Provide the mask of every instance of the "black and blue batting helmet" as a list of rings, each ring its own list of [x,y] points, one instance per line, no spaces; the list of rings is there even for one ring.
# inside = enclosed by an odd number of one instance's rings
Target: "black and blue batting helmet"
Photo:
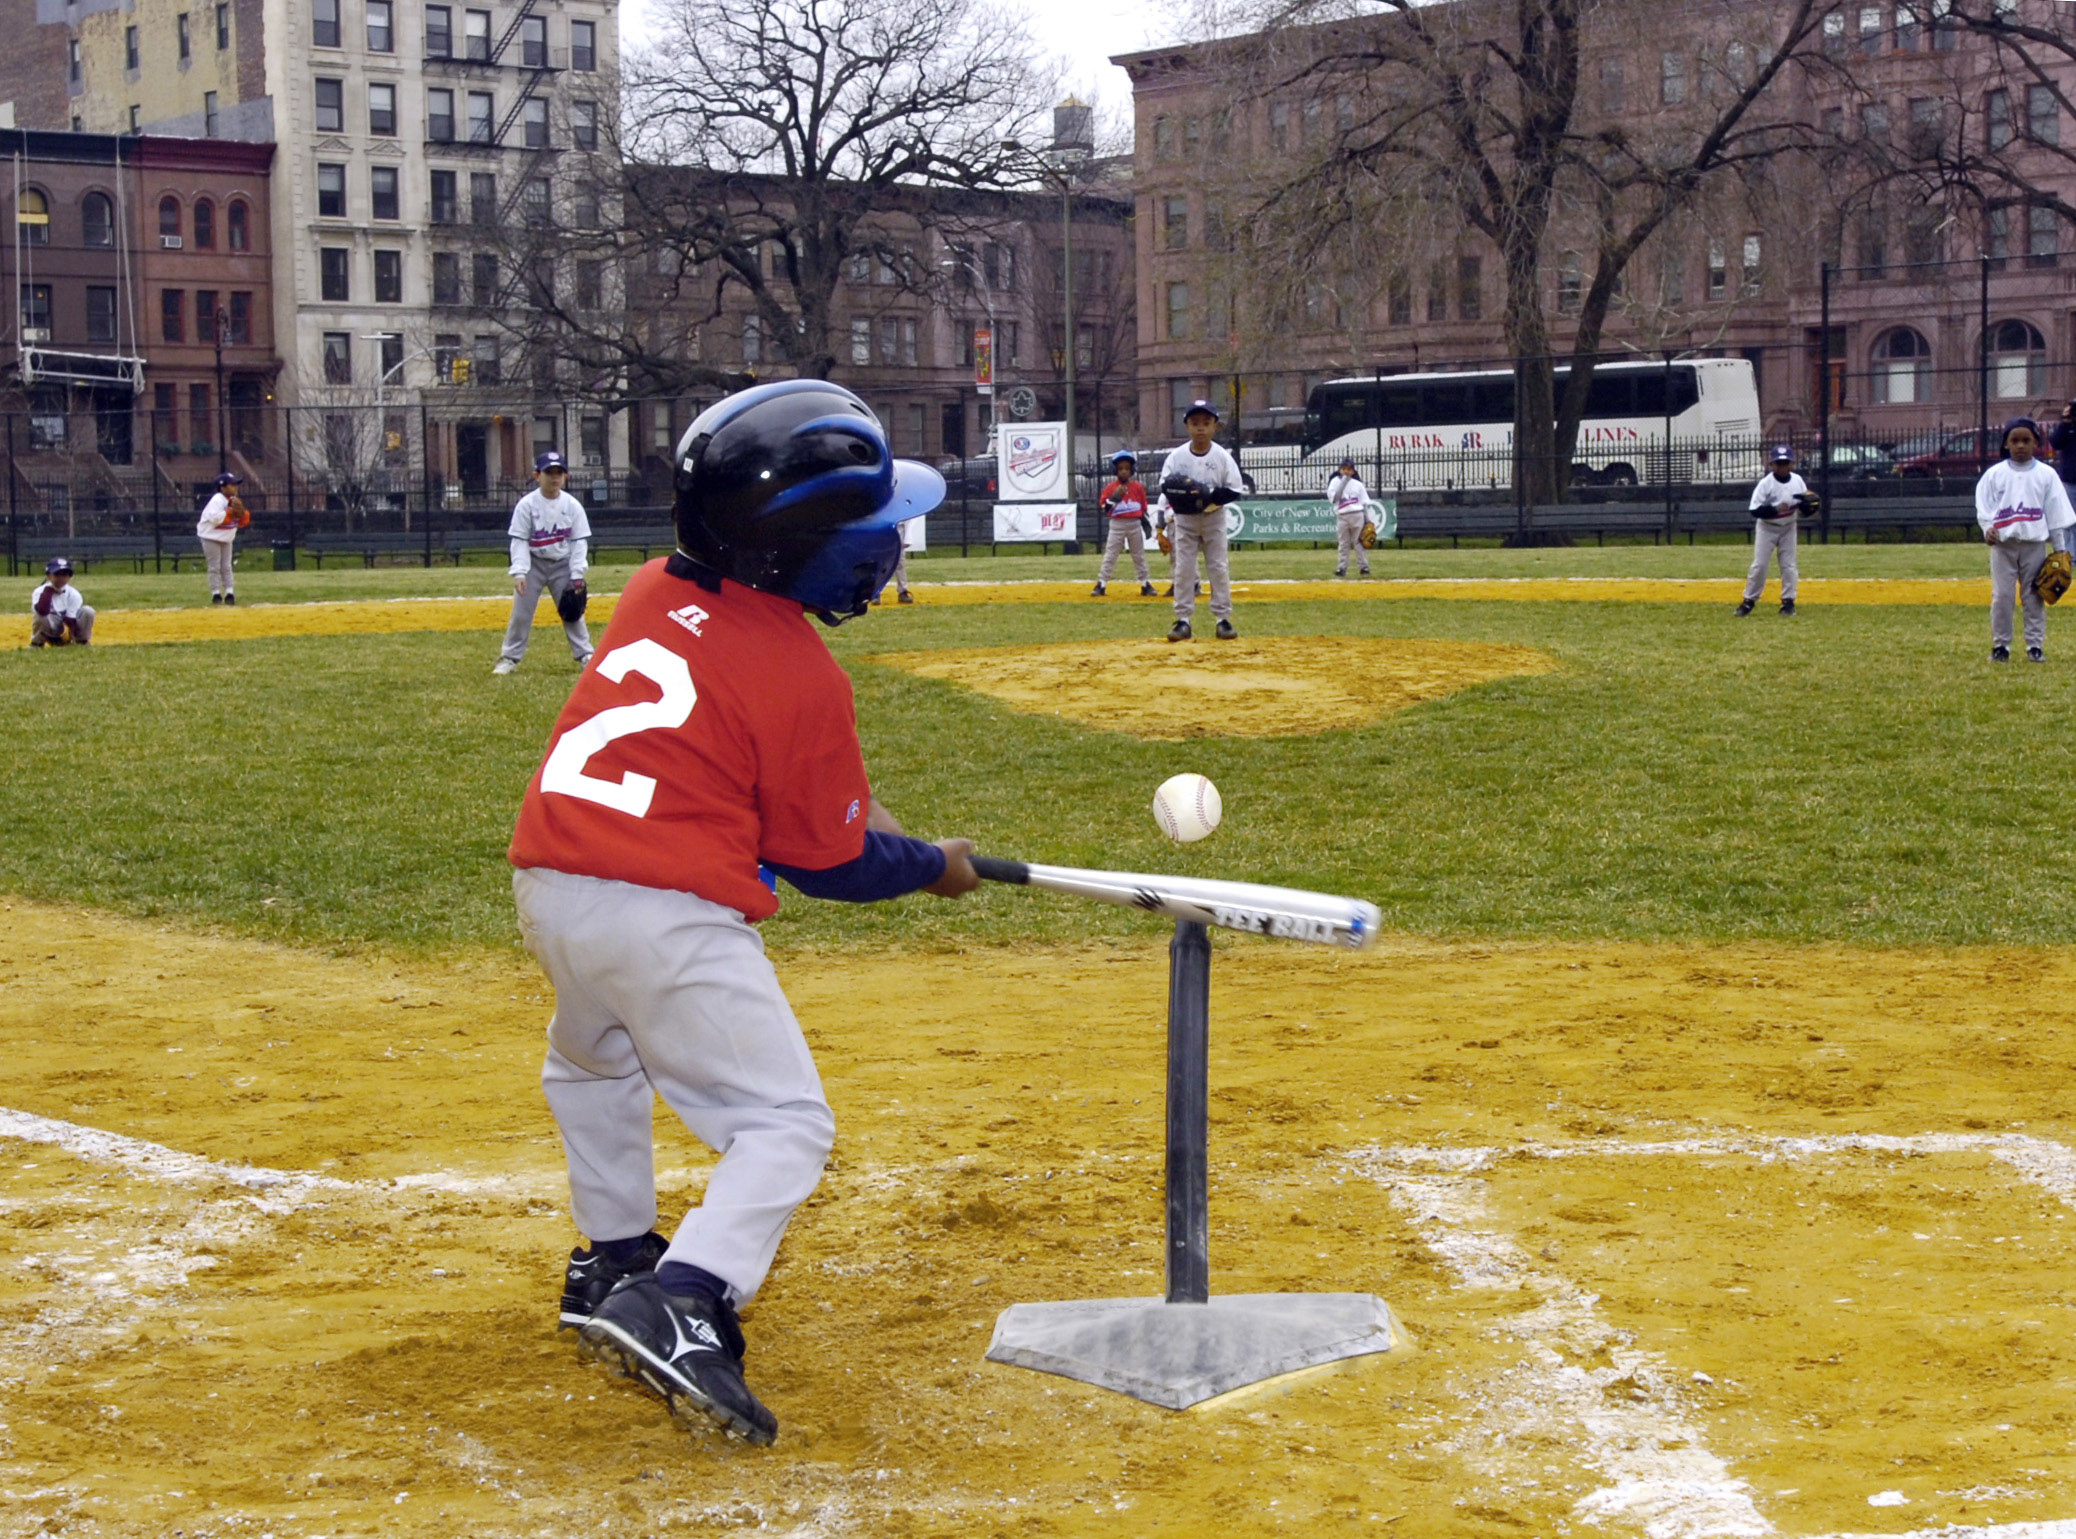
[[[804,379],[762,385],[726,398],[697,417],[682,437],[676,453],[674,523],[684,553],[728,579],[796,600],[830,624],[864,613],[894,572],[903,548],[898,525],[928,512],[942,502],[946,484],[935,469],[893,457],[878,419],[857,395],[828,381]]]

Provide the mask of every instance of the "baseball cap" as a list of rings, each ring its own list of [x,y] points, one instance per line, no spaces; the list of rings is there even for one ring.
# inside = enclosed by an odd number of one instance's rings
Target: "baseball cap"
[[[242,477],[235,472],[223,471],[216,479],[216,484],[219,488],[234,484],[242,484]]]
[[[1111,463],[1115,465],[1119,463],[1129,462],[1136,465],[1136,456],[1128,450],[1121,450],[1113,455]]]
[[[1208,400],[1199,399],[1192,402],[1184,414],[1184,421],[1201,413],[1209,416],[1215,420],[1219,420],[1220,415]]]
[[[1352,455],[1344,455],[1338,462],[1338,466],[1345,466],[1351,468],[1355,467],[1355,461]]]
[[[567,469],[566,461],[560,451],[548,450],[537,456],[535,468],[537,474],[552,469]]]
[[[61,573],[70,573],[74,570],[70,559],[60,556],[53,556],[46,562],[45,571],[47,576]]]
[[[1795,456],[1790,445],[1780,444],[1774,447],[1771,454],[1770,463],[1780,463],[1791,462]]]

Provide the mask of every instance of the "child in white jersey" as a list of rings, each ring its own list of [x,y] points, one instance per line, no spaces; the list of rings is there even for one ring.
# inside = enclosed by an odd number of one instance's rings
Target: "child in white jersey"
[[[2028,662],[2044,662],[2045,602],[2033,587],[2051,547],[2068,550],[2076,515],[2057,472],[2036,458],[2041,433],[2032,419],[2018,416],[2006,424],[2002,443],[2006,458],[1983,473],[1976,490],[1977,519],[1990,550],[1992,581],[1992,662],[2009,662],[2015,600],[2022,596]]]
[[[584,590],[590,532],[584,504],[564,489],[567,473],[565,458],[552,449],[537,456],[535,489],[516,503],[508,531],[515,602],[494,674],[512,674],[526,653],[538,599],[544,587],[558,606],[566,590]],[[574,661],[581,667],[589,660],[593,649],[582,614],[563,623]]]

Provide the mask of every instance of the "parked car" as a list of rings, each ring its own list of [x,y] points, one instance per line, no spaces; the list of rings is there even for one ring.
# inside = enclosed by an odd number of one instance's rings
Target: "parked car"
[[[1901,475],[1908,477],[1966,478],[1979,474],[1985,462],[2000,458],[2001,431],[1992,427],[1985,440],[1978,430],[1972,429],[1945,435],[1935,448],[1902,461],[1899,468]]]
[[[1859,481],[1867,481],[1891,478],[1898,473],[1898,460],[1891,454],[1874,444],[1841,444],[1832,448],[1830,458],[1832,476]],[[1822,463],[1821,449],[1811,453],[1801,466],[1806,478],[1814,478]]]
[[[937,467],[946,480],[945,505],[992,503],[997,499],[997,459],[992,455],[963,458],[952,458],[939,461]]]

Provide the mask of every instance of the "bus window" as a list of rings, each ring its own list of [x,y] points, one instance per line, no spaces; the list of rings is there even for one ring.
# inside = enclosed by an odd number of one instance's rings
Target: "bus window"
[[[1372,425],[1383,428],[1402,428],[1416,426],[1422,421],[1421,406],[1422,392],[1417,385],[1386,385],[1382,392],[1382,402],[1378,420]]]
[[[1636,415],[1634,377],[1627,374],[1609,375],[1596,372],[1589,385],[1585,416],[1589,419],[1631,417]]]
[[[1696,371],[1690,367],[1675,367],[1669,371],[1659,370],[1635,374],[1635,414],[1640,417],[1661,418],[1668,415],[1676,416],[1694,406],[1698,401]],[[1670,406],[1668,402],[1667,382],[1670,378]]]
[[[1511,423],[1515,417],[1514,380],[1508,379],[1478,382],[1473,388],[1473,414],[1469,420],[1476,423]]]
[[[1360,385],[1334,385],[1320,388],[1313,397],[1317,420],[1315,443],[1324,443],[1349,433],[1371,427],[1372,387]]]
[[[1422,420],[1425,425],[1442,426],[1460,425],[1477,419],[1470,416],[1472,388],[1469,384],[1434,384],[1424,394]]]

